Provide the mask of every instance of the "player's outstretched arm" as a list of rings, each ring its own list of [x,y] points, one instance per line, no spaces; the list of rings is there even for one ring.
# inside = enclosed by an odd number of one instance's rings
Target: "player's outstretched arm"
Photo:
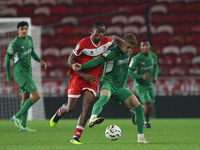
[[[123,41],[124,43],[124,40],[118,36],[116,35],[112,35],[111,37],[113,41],[118,42],[116,43],[121,44]]]
[[[6,69],[7,77],[7,82],[13,82],[13,78],[11,77],[10,68],[10,62],[11,56],[7,54],[6,53],[5,62]]]

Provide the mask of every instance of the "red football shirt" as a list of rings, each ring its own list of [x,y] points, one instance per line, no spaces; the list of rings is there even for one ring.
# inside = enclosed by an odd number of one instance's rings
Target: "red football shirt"
[[[112,45],[112,41],[113,42],[111,37],[108,37],[104,36],[97,47],[92,41],[91,37],[87,37],[82,39],[82,40],[78,42],[73,52],[78,57],[75,62],[78,63],[82,64],[87,62],[99,56],[107,50],[110,45]],[[84,73],[92,75],[96,77],[100,76],[99,75],[100,67],[100,65],[97,66],[92,68],[82,70]],[[75,72],[71,67],[69,70],[69,74],[75,76],[73,75],[78,75],[79,77],[79,74]]]

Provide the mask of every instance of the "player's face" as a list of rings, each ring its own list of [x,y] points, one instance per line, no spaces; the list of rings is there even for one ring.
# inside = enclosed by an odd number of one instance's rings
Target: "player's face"
[[[100,41],[101,41],[105,33],[105,26],[97,26],[99,27],[94,27],[92,30],[92,37],[93,41],[99,42]]]
[[[146,55],[147,57],[149,55],[150,47],[150,43],[148,42],[141,42],[140,47],[142,54]]]
[[[121,47],[123,53],[125,53],[129,52],[130,53],[135,46],[129,43],[124,42]]]
[[[28,33],[28,26],[26,25],[22,27],[19,27],[18,31],[19,37],[20,38],[25,39]]]

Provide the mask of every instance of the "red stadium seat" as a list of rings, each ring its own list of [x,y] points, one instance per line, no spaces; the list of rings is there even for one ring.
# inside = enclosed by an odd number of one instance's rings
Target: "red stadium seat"
[[[37,7],[34,12],[34,15],[39,15],[50,16],[51,13],[49,8],[47,7]]]
[[[151,14],[157,13],[160,14],[167,14],[167,10],[168,11],[166,6],[165,6],[161,4],[157,5],[154,5],[150,8]]]
[[[157,27],[156,32],[158,34],[167,34],[172,35],[174,33],[173,28],[171,25],[161,25]]]
[[[195,46],[191,45],[187,45],[183,46],[180,50],[180,54],[181,54],[184,55],[182,54],[188,55],[186,54],[190,55],[193,55],[194,57],[197,53],[197,48]]]
[[[184,54],[182,55],[178,57],[177,56],[176,63],[177,65],[186,64],[186,65],[190,65],[194,56],[192,55]]]
[[[141,15],[133,15],[129,17],[128,20],[128,24],[137,25],[139,27],[143,26],[145,23],[145,18]]]
[[[51,9],[51,14],[54,15],[58,15],[63,17],[67,15],[67,7],[65,6],[56,6]]]
[[[90,35],[89,34],[89,27],[87,26],[82,25],[84,26],[80,26],[73,28],[72,33],[72,34],[76,36],[77,35],[78,36],[82,36],[82,37]]]
[[[152,51],[158,55],[161,55],[162,54],[162,50],[163,46],[160,44],[153,44],[152,47]]]
[[[16,17],[17,15],[17,10],[14,8],[8,8],[4,9],[1,13],[1,17]]]
[[[173,1],[174,0],[156,0],[157,5],[158,4],[161,4],[167,6],[171,5]]]
[[[51,24],[60,23],[62,19],[62,16],[60,15],[52,14],[54,15],[50,15],[50,16],[46,18],[45,24]]]
[[[74,25],[78,25],[78,19],[76,17],[72,16],[66,16],[68,17],[64,17],[61,22],[63,24],[68,24],[71,25],[69,24]]]
[[[121,36],[122,34],[122,30],[120,26],[110,26],[106,28],[106,35],[116,35]]]
[[[45,57],[43,55],[42,60],[47,63],[48,68],[46,70],[48,70],[49,68],[55,67],[57,65],[55,64],[56,60],[58,61],[56,56],[53,56],[51,55],[51,56],[45,56]],[[44,70],[45,70],[45,69]],[[47,72],[48,73],[48,72]],[[48,74],[47,75],[48,75]]]
[[[163,48],[162,53],[164,55],[172,55],[170,54],[175,55],[179,55],[180,51],[180,49],[176,46],[167,46]]]
[[[59,57],[60,56],[60,52],[58,48],[54,47],[48,47],[50,48],[46,48],[43,52],[43,56],[52,56]]]
[[[196,65],[192,66],[189,70],[189,75],[196,76],[200,76],[200,65]]]
[[[134,35],[139,35],[140,34],[139,31],[138,27],[133,25],[128,25],[130,26],[125,26],[122,31],[122,34],[131,33],[136,34]]]
[[[40,2],[40,6],[44,6],[50,8],[54,7],[56,4],[56,0],[41,0]]]
[[[16,0],[18,1],[14,0],[9,0],[7,3],[7,7],[10,8],[12,7],[13,8],[17,9],[22,7],[23,3],[23,1],[21,0]]]
[[[189,70],[189,66],[185,65],[181,65],[179,66],[180,65],[176,66],[171,69],[170,70],[170,75],[175,76],[179,75],[177,76],[183,76],[187,75]]]
[[[74,5],[73,4],[73,0],[57,0],[57,6],[62,6],[66,7]]]
[[[143,26],[139,29],[140,31],[139,30],[140,34],[140,35],[144,35],[145,34],[146,36],[147,32],[147,26],[145,25]],[[151,25],[150,28],[150,32],[153,36],[154,35],[156,34],[156,30],[154,26]]]
[[[49,77],[54,78],[66,78],[68,75],[69,77],[68,73],[68,69],[70,68],[66,67],[54,67],[56,68],[52,68],[49,72]]]
[[[113,17],[112,16],[110,24],[113,25],[118,25],[122,27],[124,27],[128,22],[128,20],[126,16],[124,15],[117,15]]]
[[[171,66],[167,65],[159,65],[159,71],[158,75],[161,76],[169,76],[169,73]]]
[[[168,6],[168,13],[177,14],[177,13],[180,14],[184,14],[186,9],[186,6],[188,5],[184,4],[174,4],[176,5],[172,5]]]
[[[200,56],[195,56],[192,60],[192,65],[200,65]]]
[[[31,18],[32,20],[32,24],[35,25],[45,25],[46,24],[46,20],[47,16],[43,15],[35,15]]]
[[[62,49],[61,48],[60,56],[62,57],[66,57],[67,56],[68,57],[72,52],[74,48],[75,47],[66,47]]]

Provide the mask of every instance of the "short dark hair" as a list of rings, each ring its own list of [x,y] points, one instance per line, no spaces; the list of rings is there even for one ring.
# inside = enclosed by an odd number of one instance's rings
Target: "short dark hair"
[[[101,21],[99,20],[95,21],[94,21],[91,27],[90,32],[94,27],[105,26],[105,24]]]
[[[24,25],[29,26],[28,23],[29,22],[23,21],[19,22],[17,25],[17,29],[19,29],[21,27],[26,26]]]
[[[140,45],[142,42],[149,42],[150,44],[149,40],[145,39],[143,39],[140,41]]]

